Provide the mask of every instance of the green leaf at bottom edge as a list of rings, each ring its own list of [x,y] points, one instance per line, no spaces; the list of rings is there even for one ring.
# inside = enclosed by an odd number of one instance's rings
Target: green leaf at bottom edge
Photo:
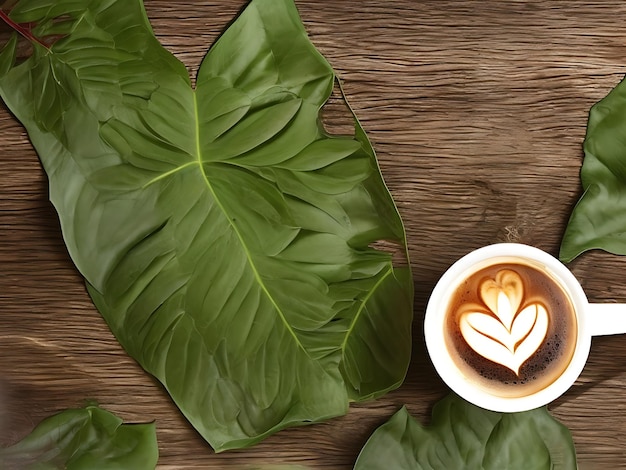
[[[26,437],[12,446],[0,450],[0,469],[39,470],[66,469],[71,470],[155,469],[158,458],[158,448],[154,423],[138,424],[123,424],[121,419],[109,412],[94,405],[89,405],[83,408],[65,410],[44,420]]]
[[[545,407],[521,413],[500,413],[488,411],[473,405],[452,394],[435,405],[430,426],[424,427],[412,418],[404,406],[390,420],[375,431],[363,448],[355,465],[355,470],[377,470],[383,468],[422,470],[458,469],[462,468],[492,470],[501,469],[514,470],[541,469],[568,470],[577,468],[574,444],[568,429],[553,418]]]

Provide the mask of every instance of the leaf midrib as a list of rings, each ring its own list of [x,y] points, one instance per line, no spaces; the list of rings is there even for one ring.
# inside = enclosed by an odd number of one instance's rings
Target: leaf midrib
[[[213,198],[220,209],[227,219],[230,226],[237,237],[246,255],[246,257],[256,279],[263,292],[268,298],[275,309],[286,328],[292,336],[298,347],[312,360],[308,351],[304,346],[287,320],[283,312],[267,288],[261,277],[259,272],[252,259],[252,257],[243,237],[226,210],[216,193],[204,169],[201,153],[199,117],[197,98],[197,92],[193,90],[194,121],[195,129],[196,162],[200,169],[201,174]]]

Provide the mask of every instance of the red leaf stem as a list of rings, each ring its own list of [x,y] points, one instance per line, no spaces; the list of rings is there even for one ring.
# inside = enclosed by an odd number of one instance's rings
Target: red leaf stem
[[[17,23],[10,18],[4,11],[0,9],[0,18],[8,25],[29,41],[38,44],[47,49],[49,49],[49,46],[41,40],[32,34],[30,30]]]

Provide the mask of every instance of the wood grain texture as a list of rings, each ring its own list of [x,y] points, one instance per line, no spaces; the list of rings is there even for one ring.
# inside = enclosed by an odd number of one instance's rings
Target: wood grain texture
[[[446,393],[425,355],[421,327],[426,300],[438,277],[456,258],[477,247],[502,240],[524,241],[556,254],[572,206],[580,195],[579,174],[588,109],[622,79],[626,70],[626,3],[619,1],[526,1],[296,0],[311,39],[337,71],[349,99],[375,147],[383,174],[406,223],[416,289],[413,361],[405,385],[378,401],[352,406],[348,415],[321,424],[282,431],[251,449],[215,454],[182,417],[161,387],[124,353],[93,306],[65,250],[55,213],[47,198],[46,179],[24,130],[2,105],[0,116],[0,445],[10,444],[29,432],[38,421],[64,408],[80,406],[88,397],[130,422],[157,421],[161,469],[247,468],[264,464],[299,464],[315,469],[350,469],[369,434],[405,403],[415,417],[427,423],[433,403]],[[622,337],[596,338],[589,361],[577,384],[550,408],[573,433],[581,469],[626,468],[626,340]],[[244,1],[145,0],[156,35],[195,74],[202,57],[224,27],[244,5]],[[593,302],[626,302],[626,258],[592,251],[570,265]],[[328,128],[340,127],[345,117],[334,102],[326,112]]]

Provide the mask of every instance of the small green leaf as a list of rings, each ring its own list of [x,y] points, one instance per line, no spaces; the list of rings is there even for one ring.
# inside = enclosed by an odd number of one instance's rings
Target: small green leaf
[[[581,172],[581,181],[584,192],[571,214],[561,245],[559,258],[564,262],[569,262],[584,252],[593,249],[601,249],[614,254],[626,255],[626,81],[622,81],[607,96],[592,107],[590,111],[586,135],[583,148],[585,156]]]
[[[384,468],[403,470],[442,470],[447,469],[506,470],[568,470],[577,468],[574,445],[569,431],[551,416],[546,407],[522,413],[496,413],[474,406],[452,393],[433,407],[432,423],[425,428],[411,417],[404,406],[390,420],[375,431],[363,448],[355,465],[355,470],[378,470]]]
[[[109,412],[94,405],[89,405],[84,408],[65,410],[44,420],[26,437],[11,447],[0,449],[0,468],[18,468],[22,470],[49,470],[56,469],[79,470],[98,470],[131,469],[146,470],[155,468],[158,460],[158,449],[154,424],[122,424],[122,420]]]

